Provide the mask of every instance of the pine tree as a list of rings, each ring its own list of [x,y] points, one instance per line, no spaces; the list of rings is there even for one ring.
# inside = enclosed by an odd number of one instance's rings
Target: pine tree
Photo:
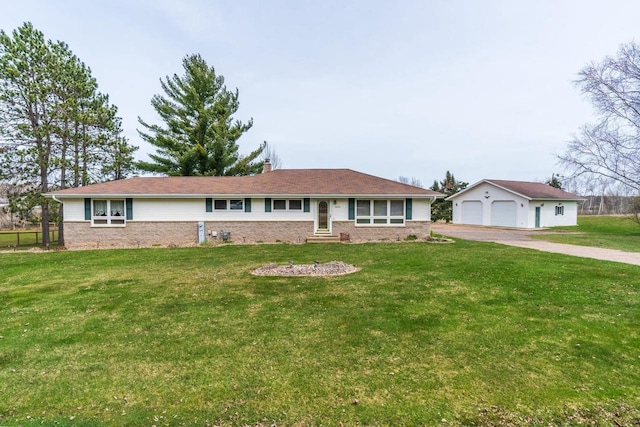
[[[166,96],[155,95],[152,99],[151,103],[165,125],[149,124],[139,117],[139,122],[146,130],[138,131],[143,140],[156,147],[156,154],[150,154],[151,162],[138,162],[140,170],[176,176],[211,175],[221,176],[228,175],[246,175],[258,173],[262,170],[263,161],[259,161],[258,157],[265,148],[265,143],[246,157],[239,156],[237,140],[254,125],[251,119],[245,124],[232,118],[239,108],[238,89],[233,92],[226,89],[223,76],[217,75],[213,67],[209,67],[199,55],[191,55],[184,58],[183,67],[185,72],[183,76],[174,75],[161,82],[162,89]]]
[[[468,183],[456,180],[455,176],[449,171],[447,171],[444,180],[439,182],[435,179],[431,189],[440,192],[444,194],[448,197],[464,189],[468,186]],[[448,224],[452,219],[452,209],[451,202],[443,199],[437,199],[432,203],[431,210],[431,218],[433,222],[440,220],[445,220]]]
[[[109,105],[108,97],[97,92],[97,84],[90,71],[71,51],[65,43],[46,40],[42,32],[35,29],[31,23],[25,23],[10,34],[0,31],[0,134],[0,178],[9,181],[17,190],[11,199],[15,209],[28,212],[35,206],[40,205],[44,246],[49,244],[49,222],[57,216],[49,211],[49,202],[41,195],[53,189],[79,186],[104,180],[101,171],[103,167],[117,161],[132,163],[132,158],[111,156],[108,147],[119,147],[119,151],[132,153],[136,148],[128,146],[120,134],[121,130],[114,106]],[[59,243],[63,242],[62,222],[59,223]]]
[[[555,173],[552,173],[552,177],[548,179],[547,178],[546,184],[553,187],[558,189],[562,189],[562,183],[560,180],[560,175],[556,175]]]

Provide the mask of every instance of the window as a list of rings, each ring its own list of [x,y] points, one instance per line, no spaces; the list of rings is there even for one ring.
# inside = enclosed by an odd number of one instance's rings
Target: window
[[[302,200],[298,199],[294,200],[289,200],[289,210],[302,210]]]
[[[302,199],[294,199],[290,200],[280,199],[273,199],[273,210],[282,210],[301,211],[303,206]]]
[[[370,215],[371,217],[370,207],[372,202],[368,200],[357,200],[356,221],[357,224],[370,224],[371,220]]]
[[[555,206],[555,214],[556,216],[560,215],[564,215],[564,206]]]
[[[125,208],[125,200],[93,200],[92,217],[92,225],[117,226],[124,226],[126,213]]]
[[[213,203],[214,210],[243,210],[244,206],[243,203],[244,201],[240,199],[233,199],[229,200],[221,199],[215,199]]]
[[[404,217],[405,211],[404,202],[401,200],[390,200],[390,219],[389,217],[390,224],[404,224]]]
[[[403,225],[405,220],[404,215],[405,211],[404,204],[404,200],[356,200],[356,224],[364,225],[368,224],[381,225]]]

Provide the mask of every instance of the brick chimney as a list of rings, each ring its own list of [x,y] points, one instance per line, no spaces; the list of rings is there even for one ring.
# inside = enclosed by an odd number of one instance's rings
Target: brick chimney
[[[265,159],[263,166],[263,173],[269,172],[272,170],[272,166],[269,159]]]

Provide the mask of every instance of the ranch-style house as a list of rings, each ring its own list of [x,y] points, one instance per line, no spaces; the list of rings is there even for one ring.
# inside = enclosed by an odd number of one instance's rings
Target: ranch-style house
[[[238,243],[282,242],[299,243],[310,241],[338,240],[355,242],[403,240],[410,236],[422,239],[430,234],[431,203],[442,194],[429,190],[347,169],[272,169],[268,162],[263,173],[250,176],[218,177],[137,177],[51,192],[44,195],[63,204],[65,246],[69,248],[87,248],[161,246],[182,246],[213,241],[229,240]]]

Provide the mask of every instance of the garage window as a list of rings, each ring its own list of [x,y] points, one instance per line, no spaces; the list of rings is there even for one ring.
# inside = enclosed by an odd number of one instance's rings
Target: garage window
[[[555,206],[555,214],[556,216],[560,215],[564,215],[564,206]]]

